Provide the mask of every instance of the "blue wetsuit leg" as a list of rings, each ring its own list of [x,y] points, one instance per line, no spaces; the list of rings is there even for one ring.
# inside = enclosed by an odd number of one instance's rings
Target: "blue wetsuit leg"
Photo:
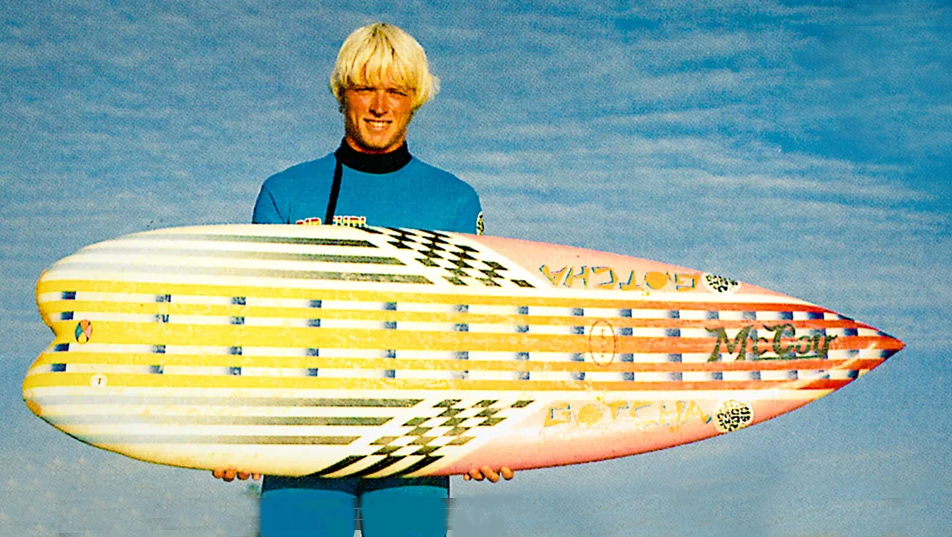
[[[447,531],[449,483],[449,476],[433,476],[435,477],[363,479],[359,483],[359,490],[361,519],[361,530],[364,537],[444,537]]]
[[[260,509],[260,537],[353,537],[355,530],[358,486],[358,478],[329,479],[312,476],[297,477],[265,476],[262,486]]]

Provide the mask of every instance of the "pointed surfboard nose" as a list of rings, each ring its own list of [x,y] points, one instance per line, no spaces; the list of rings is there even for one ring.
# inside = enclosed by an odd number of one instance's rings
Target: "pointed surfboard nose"
[[[881,358],[884,361],[905,348],[905,343],[899,339],[878,329],[874,329],[876,334],[870,343],[870,348],[879,349]]]
[[[845,360],[840,368],[853,370],[853,379],[860,377],[883,364],[886,360],[905,348],[905,343],[899,339],[874,327],[858,323],[858,327],[847,331],[846,335],[851,337],[844,338],[843,347],[840,353],[846,352]],[[835,342],[833,348],[840,347]]]
[[[904,349],[905,347],[905,343],[897,338],[886,333],[880,332],[881,336],[884,340],[884,344],[890,352],[887,358]]]

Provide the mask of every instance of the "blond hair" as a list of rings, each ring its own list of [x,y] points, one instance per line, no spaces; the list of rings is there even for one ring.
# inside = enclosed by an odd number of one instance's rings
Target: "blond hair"
[[[439,91],[439,79],[429,72],[428,62],[423,48],[414,38],[396,26],[384,23],[376,23],[356,29],[348,36],[341,48],[330,79],[330,90],[343,107],[344,90],[356,86],[382,87],[386,82],[411,91],[413,95],[412,109],[416,111]]]

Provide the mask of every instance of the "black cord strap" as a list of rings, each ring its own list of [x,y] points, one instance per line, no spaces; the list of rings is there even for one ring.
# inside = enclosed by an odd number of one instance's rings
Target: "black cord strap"
[[[340,191],[342,176],[342,165],[339,158],[335,155],[335,162],[336,162],[332,186],[323,224],[326,225],[333,225],[333,220]]]

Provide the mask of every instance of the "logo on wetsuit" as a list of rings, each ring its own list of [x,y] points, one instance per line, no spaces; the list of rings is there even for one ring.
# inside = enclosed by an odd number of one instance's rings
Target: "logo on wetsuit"
[[[367,220],[365,216],[333,216],[333,225],[355,227],[363,227],[367,225]],[[310,217],[295,222],[296,225],[318,226],[323,224],[321,217]]]

